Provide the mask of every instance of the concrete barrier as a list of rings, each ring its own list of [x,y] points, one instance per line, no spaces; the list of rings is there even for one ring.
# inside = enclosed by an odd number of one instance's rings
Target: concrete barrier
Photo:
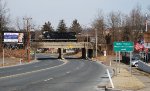
[[[140,61],[138,63],[138,69],[142,70],[146,72],[150,73],[150,67],[147,63]]]

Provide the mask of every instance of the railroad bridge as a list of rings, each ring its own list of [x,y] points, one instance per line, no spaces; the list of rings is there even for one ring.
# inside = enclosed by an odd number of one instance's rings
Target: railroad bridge
[[[93,57],[93,51],[94,47],[93,49],[93,44],[89,42],[53,42],[46,40],[47,41],[43,40],[34,40],[31,45],[36,46],[36,48],[53,48],[58,49],[59,57],[57,58],[63,58],[63,49],[74,48],[78,48],[82,49],[82,58],[84,59],[88,57],[90,58]]]

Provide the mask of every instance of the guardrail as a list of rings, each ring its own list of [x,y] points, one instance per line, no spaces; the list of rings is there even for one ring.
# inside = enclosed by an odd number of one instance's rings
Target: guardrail
[[[138,63],[138,69],[142,70],[146,72],[150,73],[150,67],[147,63],[140,61]]]

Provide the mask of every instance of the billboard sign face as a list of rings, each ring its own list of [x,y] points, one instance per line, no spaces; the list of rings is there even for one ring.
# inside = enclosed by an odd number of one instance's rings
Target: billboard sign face
[[[4,33],[4,42],[18,43],[19,45],[19,43],[22,44],[23,42],[24,34],[22,33]]]

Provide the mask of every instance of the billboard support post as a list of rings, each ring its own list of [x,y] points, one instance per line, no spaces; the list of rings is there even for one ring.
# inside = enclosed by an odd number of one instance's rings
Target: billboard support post
[[[117,56],[118,58],[117,53],[118,52],[114,52],[116,53],[116,70],[115,74],[117,77],[117,65],[118,67],[117,60]]]
[[[121,61],[120,56],[120,50],[119,53],[119,74],[120,72],[120,59]]]
[[[3,50],[3,64],[2,64],[4,68],[4,56],[5,58],[4,53],[4,47]]]
[[[130,52],[130,72],[132,75],[132,67],[131,63],[132,59],[132,52]]]

